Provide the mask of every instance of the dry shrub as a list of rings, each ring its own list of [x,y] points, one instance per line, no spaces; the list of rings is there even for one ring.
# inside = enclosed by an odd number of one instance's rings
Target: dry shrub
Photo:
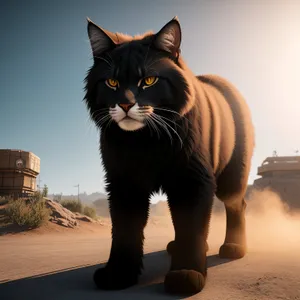
[[[83,214],[93,219],[96,219],[97,218],[97,214],[95,208],[87,206],[85,206],[83,212]]]
[[[81,213],[83,212],[83,206],[80,200],[72,200],[66,199],[59,202],[63,207],[64,207],[72,212],[76,212]]]
[[[39,227],[48,221],[50,214],[50,210],[46,206],[44,200],[37,200],[39,201],[31,200],[26,200],[21,198],[16,200],[10,200],[7,205],[5,209],[6,214],[12,222],[20,226],[25,226],[30,228],[34,228]]]

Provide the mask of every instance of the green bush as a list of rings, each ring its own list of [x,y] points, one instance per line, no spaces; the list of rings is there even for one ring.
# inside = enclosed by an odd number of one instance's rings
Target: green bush
[[[10,200],[8,204],[5,209],[6,214],[10,219],[14,223],[20,226],[25,226],[30,228],[34,228],[39,227],[49,220],[50,210],[46,206],[45,201],[41,200],[38,201],[21,199],[22,198],[15,200]]]
[[[95,208],[87,206],[85,206],[83,212],[83,214],[93,219],[96,219],[97,215]]]
[[[83,206],[80,200],[71,200],[67,199],[65,200],[60,201],[60,204],[67,209],[73,212],[83,213]]]

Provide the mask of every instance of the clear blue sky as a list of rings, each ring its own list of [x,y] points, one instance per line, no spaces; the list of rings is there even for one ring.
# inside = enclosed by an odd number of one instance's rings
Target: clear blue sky
[[[248,1],[221,0],[197,1],[190,0],[112,1],[55,1],[30,1],[2,0],[0,4],[0,32],[1,36],[0,53],[0,148],[14,148],[33,152],[41,158],[41,184],[48,184],[50,193],[76,194],[75,184],[80,183],[80,189],[87,192],[104,191],[103,182],[103,174],[98,148],[98,133],[90,121],[82,99],[84,95],[83,82],[86,72],[92,63],[90,47],[86,30],[86,16],[90,17],[93,21],[109,30],[132,34],[141,33],[150,29],[157,31],[174,16],[178,15],[183,30],[182,55],[195,74],[215,73],[225,77],[234,83],[240,90],[247,100],[251,109],[256,130],[256,146],[250,182],[256,177],[256,168],[266,156],[272,155],[272,151],[276,149],[280,155],[293,155],[294,151],[300,147],[300,34],[300,2],[296,0]]]

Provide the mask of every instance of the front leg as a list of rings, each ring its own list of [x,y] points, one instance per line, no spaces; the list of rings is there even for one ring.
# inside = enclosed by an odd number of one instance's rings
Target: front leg
[[[112,225],[112,242],[110,256],[107,265],[103,268],[97,270],[94,275],[94,280],[98,288],[108,290],[118,290],[127,288],[137,283],[139,275],[143,266],[142,260],[143,256],[144,226],[145,228],[148,216],[149,204],[149,192],[132,183],[129,177],[115,180],[111,180],[108,184],[107,189],[109,196],[109,202]]]
[[[206,174],[196,179],[188,173],[183,173],[180,177],[174,178],[170,182],[164,189],[167,194],[175,231],[175,242],[171,254],[171,267],[169,272],[165,278],[165,289],[171,293],[176,293],[193,294],[201,291],[205,284],[207,269],[206,256],[207,246],[206,242],[207,238],[215,188],[213,176]]]

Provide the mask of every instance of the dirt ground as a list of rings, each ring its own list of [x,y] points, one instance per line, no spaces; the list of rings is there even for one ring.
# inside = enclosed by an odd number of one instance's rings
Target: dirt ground
[[[170,216],[158,217],[151,216],[146,229],[145,254],[145,269],[138,286],[119,292],[104,292],[95,290],[92,281],[92,274],[97,265],[105,262],[108,258],[110,246],[110,220],[103,220],[104,225],[83,224],[77,229],[66,229],[53,224],[37,230],[0,236],[0,298],[5,300],[26,299],[76,299],[181,299],[187,298],[169,296],[164,293],[162,281],[169,265],[169,257],[164,250],[166,245],[174,236]],[[249,202],[247,216],[248,253],[243,259],[233,261],[222,260],[217,256],[218,250],[224,239],[225,233],[225,217],[223,213],[212,215],[210,235],[208,240],[210,248],[208,255],[208,278],[206,286],[202,292],[187,299],[232,300],[252,299],[263,300],[287,299],[300,300],[300,214],[291,215],[284,212],[284,207],[276,196],[269,192],[254,194],[254,200]]]

